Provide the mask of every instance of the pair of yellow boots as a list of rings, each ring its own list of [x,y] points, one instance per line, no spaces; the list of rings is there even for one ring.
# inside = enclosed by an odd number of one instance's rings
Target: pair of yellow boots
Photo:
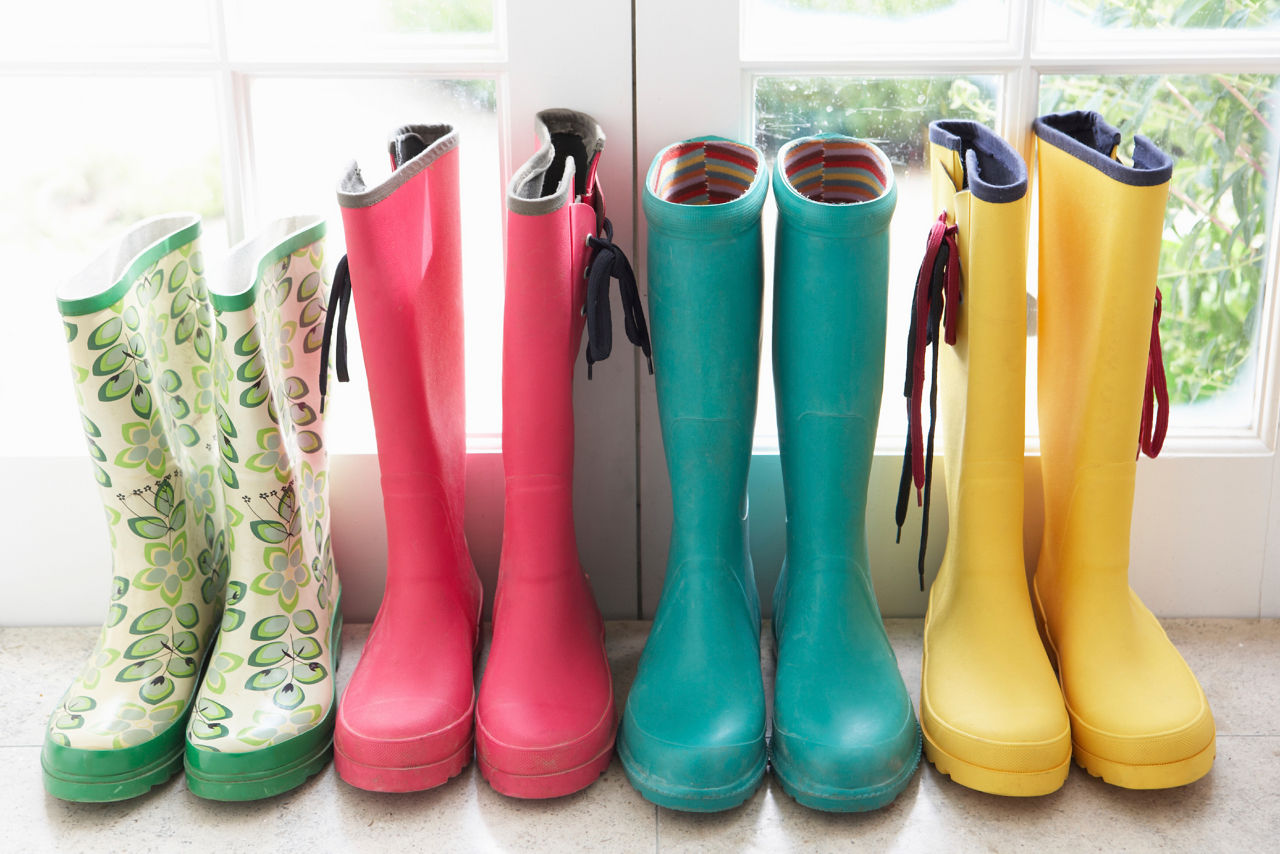
[[[1000,795],[1028,796],[1052,793],[1064,783],[1072,754],[1089,773],[1124,788],[1166,788],[1190,783],[1208,772],[1215,756],[1215,729],[1207,699],[1190,669],[1128,583],[1129,535],[1139,446],[1152,457],[1159,451],[1167,409],[1153,420],[1153,395],[1164,394],[1159,351],[1156,276],[1172,160],[1149,141],[1137,136],[1131,164],[1119,160],[1120,134],[1094,112],[1047,115],[1034,123],[1039,216],[1038,395],[1044,498],[1044,533],[1030,598],[1022,548],[1028,186],[1026,167],[1013,149],[988,129],[971,122],[935,122],[931,127],[930,153],[934,208],[946,214],[935,230],[945,259],[948,238],[957,257],[923,272],[916,310],[923,341],[929,320],[928,278],[932,277],[936,372],[949,513],[949,536],[940,571],[932,586],[924,634],[921,713],[926,755],[941,772],[967,787]],[[899,509],[900,525],[911,479],[920,487],[922,430],[915,429],[916,474],[907,460]],[[945,287],[946,267],[960,272],[959,289]],[[924,360],[917,358],[913,373],[923,378]]]

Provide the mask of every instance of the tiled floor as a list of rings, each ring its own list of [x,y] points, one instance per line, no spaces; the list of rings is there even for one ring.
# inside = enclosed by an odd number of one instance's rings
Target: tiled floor
[[[495,794],[473,768],[436,791],[400,796],[365,793],[343,784],[330,769],[292,793],[264,802],[232,805],[203,801],[189,795],[180,777],[134,801],[100,805],[69,804],[47,796],[41,788],[38,755],[46,716],[94,640],[94,629],[0,629],[0,851],[119,851],[131,854],[185,850],[278,852],[535,850],[664,851],[838,850],[897,851],[1280,851],[1280,621],[1234,620],[1167,620],[1168,632],[1199,676],[1214,708],[1219,731],[1217,764],[1207,778],[1177,791],[1137,792],[1113,788],[1075,768],[1063,789],[1051,796],[1029,800],[1001,799],[960,788],[925,764],[893,806],[869,815],[829,815],[802,808],[769,782],[746,805],[725,814],[694,816],[656,808],[631,790],[616,760],[602,779],[580,794],[552,802],[518,802]],[[609,645],[621,701],[634,672],[648,625],[622,622],[609,625]],[[889,630],[909,688],[918,691],[921,621],[889,620]],[[367,626],[347,627],[342,675],[349,676],[367,635]]]

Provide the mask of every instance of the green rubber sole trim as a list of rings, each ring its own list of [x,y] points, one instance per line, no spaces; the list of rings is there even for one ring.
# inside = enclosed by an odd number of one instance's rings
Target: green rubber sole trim
[[[334,615],[331,622],[331,665],[333,676],[333,699],[329,712],[316,727],[281,743],[245,753],[226,753],[197,748],[187,740],[185,753],[187,787],[193,794],[209,800],[241,802],[264,799],[290,791],[324,769],[332,757],[337,705],[337,672],[341,649],[342,618],[339,599],[334,604]]]
[[[43,753],[41,759],[44,787],[49,794],[66,801],[89,803],[113,802],[131,799],[147,793],[150,789],[167,781],[182,770],[183,751],[180,743],[179,746],[145,766],[115,775],[105,776],[72,774],[57,768],[50,767]],[[87,754],[101,751],[76,751]]]
[[[777,762],[776,756],[772,761],[773,774],[785,792],[802,806],[821,811],[846,813],[875,811],[891,804],[910,782],[919,766],[922,749],[920,730],[917,725],[913,759],[891,779],[877,785],[852,789],[825,785],[806,779],[804,775]]]
[[[322,219],[289,235],[269,252],[260,258],[254,279],[245,290],[232,294],[223,294],[210,290],[210,300],[216,311],[237,311],[250,307],[255,302],[259,283],[271,266],[300,249],[312,245],[326,236],[326,222]]]
[[[679,786],[674,786],[667,781],[658,779],[639,770],[624,740],[620,738],[617,743],[617,752],[625,773],[630,783],[644,798],[657,805],[683,812],[708,813],[725,811],[741,805],[758,790],[764,779],[767,766],[767,752],[763,751],[758,766],[741,779],[725,786],[709,789]]]
[[[90,314],[113,305],[120,300],[143,272],[169,253],[194,241],[201,233],[201,221],[197,217],[192,223],[175,231],[147,247],[134,258],[116,283],[103,292],[82,298],[72,299],[57,298],[58,308],[63,316],[76,316]]]

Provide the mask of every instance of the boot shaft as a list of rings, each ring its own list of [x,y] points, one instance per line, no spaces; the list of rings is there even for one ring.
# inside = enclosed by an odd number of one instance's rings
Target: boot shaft
[[[384,496],[433,494],[456,513],[458,526],[465,489],[464,331],[462,297],[457,131],[449,125],[411,125],[395,130],[389,144],[393,175],[374,187],[366,187],[358,165],[352,164],[338,187],[350,272],[375,425]]]
[[[828,135],[789,142],[778,154],[772,181],[779,212],[774,270],[773,361],[782,466],[787,509],[788,563],[793,566],[820,555],[849,555],[865,566],[865,519],[866,497],[883,385],[889,242],[888,228],[898,195],[890,162],[875,145],[847,137]]]
[[[753,147],[718,139],[698,139],[670,145],[655,157],[645,181],[643,205],[649,228],[647,263],[658,406],[674,504],[673,546],[693,540],[713,550],[733,555],[743,547],[746,489],[756,411],[763,285],[760,213],[768,186],[763,154]]]

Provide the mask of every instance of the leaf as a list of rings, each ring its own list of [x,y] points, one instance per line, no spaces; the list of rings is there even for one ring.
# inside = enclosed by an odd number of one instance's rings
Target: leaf
[[[312,661],[310,662],[302,662],[294,664],[292,669],[294,681],[304,684],[313,684],[322,680],[326,677],[327,673],[323,665],[317,662]]]
[[[229,581],[227,585],[227,593],[226,604],[230,606],[240,603],[243,599],[247,591],[246,585],[242,582],[238,581]]]
[[[116,626],[123,620],[127,613],[127,608],[119,603],[112,603],[109,607],[106,625],[109,628]]]
[[[139,333],[135,333],[130,336],[129,343],[129,351],[135,358],[141,358],[145,356],[146,352],[146,346],[144,337]]]
[[[186,503],[185,499],[178,502],[174,509],[169,521],[170,527],[174,530],[179,530],[184,527],[187,519]]]
[[[129,588],[129,580],[122,576],[115,576],[112,581],[112,590],[111,595],[112,601],[117,601],[122,598],[127,592]]]
[[[152,369],[150,363],[145,360],[140,360],[135,363],[134,368],[136,372],[138,380],[145,383],[152,381]]]
[[[226,486],[232,489],[238,489],[239,485],[238,478],[226,461],[221,461],[219,465],[219,473],[221,479]]]
[[[238,434],[233,423],[230,419],[228,414],[221,404],[216,404],[216,416],[219,432],[225,436],[231,438],[236,438]]]
[[[322,280],[318,272],[311,272],[304,277],[299,284],[296,291],[296,298],[298,302],[304,302],[316,295],[320,288]]]
[[[208,362],[211,354],[211,341],[208,333],[204,327],[197,327],[194,334],[194,346],[197,354],[202,361]]]
[[[198,718],[202,718],[207,721],[217,721],[229,719],[232,715],[231,709],[215,701],[205,698],[201,698],[198,705],[197,712]]]
[[[222,632],[226,633],[234,631],[242,625],[245,619],[245,611],[233,608],[227,608],[224,612],[221,627]]]
[[[293,642],[293,651],[296,656],[305,660],[310,660],[319,657],[323,651],[320,643],[312,637],[297,638]]]
[[[283,390],[285,395],[291,400],[298,400],[306,396],[309,390],[307,384],[302,378],[294,376],[287,376],[283,384]]]
[[[180,261],[174,268],[169,277],[168,287],[170,292],[177,291],[180,286],[185,282],[188,274],[188,263],[185,261]]]
[[[199,612],[195,605],[190,603],[185,603],[180,605],[174,610],[174,614],[179,624],[188,629],[193,628],[199,623]]]
[[[191,338],[195,332],[197,324],[197,319],[194,313],[189,313],[182,316],[178,322],[175,329],[175,343],[181,345]]]
[[[136,307],[131,305],[126,307],[123,313],[123,319],[127,328],[131,330],[138,330],[140,323],[140,317]]]
[[[269,393],[263,382],[259,380],[248,387],[242,392],[239,398],[242,405],[247,408],[253,408],[261,405],[269,397]]]
[[[185,656],[172,656],[167,663],[166,670],[170,675],[179,678],[188,678],[196,674],[198,667],[196,660],[193,656],[187,655]]]
[[[174,681],[167,676],[158,676],[146,682],[139,691],[139,697],[149,704],[157,704],[165,700],[174,693],[175,687]]]
[[[251,357],[242,363],[236,372],[236,376],[243,382],[253,383],[257,381],[262,377],[266,370],[266,363],[261,352],[257,352]]]
[[[305,700],[305,694],[303,690],[295,685],[291,684],[286,684],[277,689],[273,696],[273,701],[277,707],[291,710],[298,707]]]
[[[278,641],[273,641],[258,647],[251,653],[248,660],[251,665],[258,667],[269,667],[278,663],[284,659],[288,648],[285,643]]]
[[[288,530],[283,523],[273,520],[255,520],[250,523],[251,530],[255,537],[265,543],[276,544],[283,542],[288,536]]]
[[[181,714],[185,707],[185,703],[181,701],[173,701],[151,709],[147,716],[149,720],[159,723],[166,723],[175,719]]]
[[[192,655],[199,650],[199,641],[194,632],[184,630],[174,633],[172,637],[172,645],[179,652],[184,655]]]
[[[304,402],[295,402],[290,405],[289,412],[290,420],[297,426],[307,426],[313,423],[317,420],[317,415],[314,409]]]
[[[233,348],[235,354],[242,356],[250,356],[257,352],[260,348],[261,344],[257,326],[256,325],[251,328],[234,343]]]
[[[160,539],[168,533],[169,528],[165,520],[157,516],[134,517],[128,520],[128,526],[135,534],[146,539]]]
[[[139,661],[124,668],[114,678],[119,682],[131,682],[150,678],[162,669],[162,664],[156,657],[142,661]]]
[[[68,711],[75,712],[85,712],[91,710],[97,706],[96,702],[93,698],[85,696],[76,696],[67,701],[64,706]]]
[[[260,671],[252,676],[246,681],[245,686],[248,690],[261,691],[269,690],[279,685],[287,679],[288,671],[284,668],[276,667]]]
[[[300,430],[297,434],[297,439],[299,447],[304,453],[315,453],[322,447],[323,443],[318,433],[310,430]]]
[[[145,385],[139,383],[134,389],[131,399],[131,406],[134,412],[140,417],[145,419],[149,419],[152,413],[152,399],[149,391]]]
[[[276,508],[278,515],[283,518],[292,519],[296,509],[296,495],[294,490],[291,485],[282,489]]]
[[[54,721],[54,727],[61,730],[78,729],[84,725],[85,720],[82,715],[76,714],[59,713]]]
[[[222,457],[229,462],[239,462],[238,455],[229,437],[225,434],[220,434],[220,452]]]
[[[169,624],[173,611],[165,606],[149,610],[142,614],[133,621],[130,628],[130,633],[136,635],[150,635],[159,631]]]
[[[93,373],[98,376],[111,376],[117,374],[128,363],[129,351],[125,344],[121,343],[112,346],[97,356],[92,366]]]
[[[311,353],[321,349],[323,344],[323,325],[315,325],[308,330],[303,342],[303,349],[305,353]]]
[[[193,447],[199,443],[199,436],[195,429],[186,424],[179,424],[176,433],[177,437],[180,443],[188,447]]]
[[[321,300],[317,298],[309,301],[303,308],[299,319],[299,323],[304,326],[311,326],[317,324],[323,315],[324,310]]]
[[[174,490],[170,481],[164,479],[157,489],[154,504],[156,511],[163,516],[168,517],[171,513],[173,506]]]
[[[134,660],[152,658],[164,648],[165,638],[160,634],[153,634],[135,641],[126,648],[123,654],[126,659]]]
[[[258,621],[253,628],[250,635],[252,639],[262,641],[270,641],[280,637],[289,629],[290,621],[288,617],[281,615],[273,615]]]
[[[307,609],[299,611],[293,615],[293,621],[294,625],[297,629],[305,634],[310,634],[316,631],[318,627],[318,622],[313,611]]]
[[[116,343],[122,333],[123,323],[119,317],[111,317],[95,329],[88,338],[87,346],[93,350],[100,350],[110,347]]]
[[[197,738],[207,740],[220,738],[224,736],[229,732],[225,725],[218,723],[207,723],[197,718],[192,718],[190,725],[190,730],[192,735]]]
[[[258,726],[259,727],[249,727],[242,730],[236,735],[237,739],[252,746],[258,747],[266,744],[276,736],[277,732],[275,728]]]
[[[182,387],[182,381],[180,375],[175,371],[171,369],[166,369],[161,373],[159,382],[163,391],[170,394],[176,393]]]
[[[98,395],[99,399],[104,402],[110,402],[121,399],[130,394],[134,386],[135,376],[133,370],[125,369],[111,378],[100,387]]]

